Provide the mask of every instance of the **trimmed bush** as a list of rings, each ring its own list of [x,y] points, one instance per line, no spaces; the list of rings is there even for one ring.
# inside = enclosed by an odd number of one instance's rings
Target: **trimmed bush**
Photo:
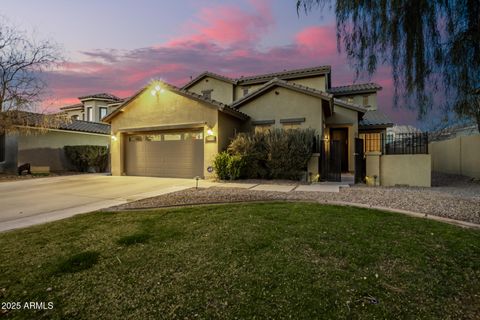
[[[78,146],[65,146],[64,148],[65,154],[68,159],[75,167],[78,171],[83,172],[87,172],[90,168],[94,168],[96,172],[105,172],[107,168],[108,164],[108,148],[104,146],[86,145],[82,145]]]
[[[240,155],[231,155],[228,162],[228,166],[227,167],[229,176],[231,180],[236,180],[241,178],[244,177],[244,171],[246,164],[246,160]]]
[[[240,155],[231,155],[225,151],[218,154],[217,155],[214,160],[214,166],[216,173],[217,177],[221,180],[234,180],[242,178],[244,174],[246,163],[245,159]]]
[[[216,155],[216,156],[214,160],[214,167],[217,177],[221,180],[228,180],[230,177],[228,167],[230,156],[227,152],[224,151]]]

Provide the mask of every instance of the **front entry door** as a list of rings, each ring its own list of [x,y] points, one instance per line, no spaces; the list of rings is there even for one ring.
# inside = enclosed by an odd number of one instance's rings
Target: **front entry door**
[[[339,141],[340,146],[341,150],[341,171],[344,172],[348,172],[349,170],[348,155],[348,128],[332,128],[330,133],[331,137],[331,140],[335,141]]]

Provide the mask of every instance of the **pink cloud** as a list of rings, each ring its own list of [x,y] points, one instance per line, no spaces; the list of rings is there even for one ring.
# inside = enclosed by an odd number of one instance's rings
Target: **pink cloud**
[[[186,25],[189,31],[194,30],[196,31],[172,40],[165,45],[170,46],[176,46],[188,43],[201,43],[210,42],[222,46],[235,46],[254,45],[270,28],[274,23],[273,17],[270,8],[270,1],[260,0],[250,1],[250,3],[255,10],[252,12],[247,12],[236,6],[229,6],[225,5],[212,7],[207,7],[200,10],[196,17],[195,21]]]
[[[379,94],[379,104],[383,111],[400,122],[413,122],[416,114],[406,110],[392,109],[392,98],[393,86],[389,68],[381,68],[374,79],[356,78],[344,55],[338,55],[334,25],[312,26],[306,27],[295,34],[289,43],[260,50],[260,44],[274,24],[270,1],[258,0],[250,0],[251,9],[247,10],[234,5],[230,6],[224,5],[201,9],[193,22],[187,23],[183,34],[165,43],[128,51],[124,51],[108,49],[83,52],[87,61],[69,62],[55,72],[47,74],[47,79],[55,97],[55,105],[75,103],[78,96],[98,92],[109,92],[122,97],[128,96],[149,82],[152,78],[160,78],[176,85],[181,86],[193,77],[206,70],[234,77],[319,65],[332,65],[332,85],[342,85],[358,81],[376,81],[385,88]]]
[[[315,56],[319,55],[331,57],[332,56],[336,56],[337,52],[335,36],[335,30],[333,26],[312,26],[304,29],[298,33],[295,38],[297,44],[301,52],[308,56]]]

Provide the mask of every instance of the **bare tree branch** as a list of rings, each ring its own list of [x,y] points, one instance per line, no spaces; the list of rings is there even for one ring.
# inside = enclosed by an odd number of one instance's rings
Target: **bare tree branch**
[[[38,39],[28,35],[23,31],[8,25],[0,19],[0,128],[0,132],[8,130],[13,130],[13,127],[24,124],[25,112],[33,111],[34,106],[41,101],[46,85],[42,77],[42,73],[55,67],[62,61],[61,55],[61,51],[58,45],[50,40]],[[52,125],[52,120],[56,117],[40,117],[36,119],[35,126]]]

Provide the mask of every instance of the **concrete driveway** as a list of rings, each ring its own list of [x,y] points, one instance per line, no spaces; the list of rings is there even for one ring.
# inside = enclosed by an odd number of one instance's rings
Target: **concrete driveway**
[[[94,174],[87,175],[78,175],[35,179],[0,183],[0,232],[65,218],[78,214],[92,211],[141,199],[177,191],[195,186],[195,179],[181,179],[165,178],[109,176]],[[200,186],[204,187],[212,185],[212,183],[200,181]]]

